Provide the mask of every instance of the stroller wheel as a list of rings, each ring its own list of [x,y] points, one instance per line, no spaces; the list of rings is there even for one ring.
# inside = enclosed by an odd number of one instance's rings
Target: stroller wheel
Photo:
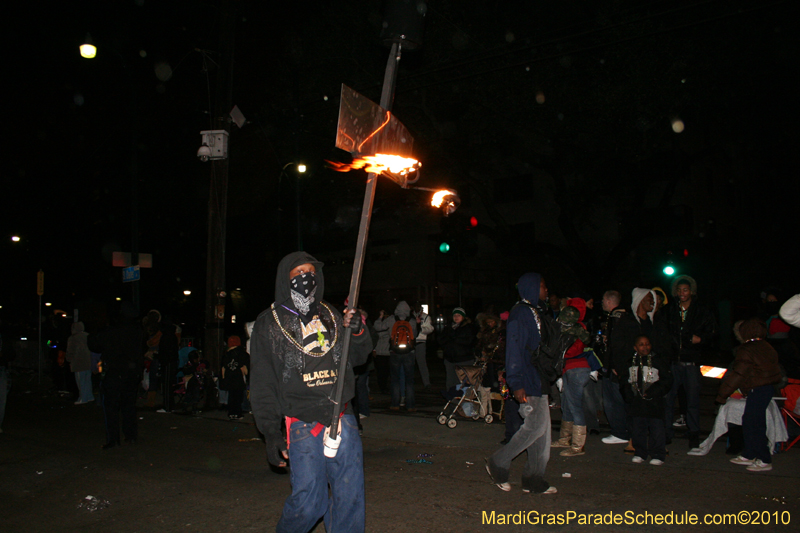
[[[438,423],[442,425],[446,424],[447,422],[447,416],[443,414],[440,414],[437,419]]]
[[[485,416],[484,420],[486,424],[490,424],[492,423],[494,419],[492,415],[490,414],[489,414]]]
[[[453,427],[454,429],[457,425],[457,420],[450,418],[447,422],[447,426],[452,429]]]

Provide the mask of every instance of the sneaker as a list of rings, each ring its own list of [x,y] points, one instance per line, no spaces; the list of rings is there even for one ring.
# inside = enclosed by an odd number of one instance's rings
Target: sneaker
[[[636,464],[639,464],[644,462],[644,460],[643,458],[638,456],[634,456],[632,459],[632,462]]]
[[[540,494],[553,494],[557,493],[557,491],[556,487],[550,486],[549,488]],[[524,488],[521,490],[525,493],[531,493],[530,489],[526,489]]]
[[[664,461],[655,458],[650,461],[650,464],[656,466],[660,466],[664,464]]]
[[[730,460],[731,463],[739,465],[744,465],[749,466],[754,464],[756,460],[754,459],[749,459],[740,455]]]
[[[405,406],[405,397],[403,397],[405,396],[401,397],[400,402],[400,406]]]
[[[82,400],[78,400],[74,402],[74,405],[81,405],[89,402],[80,401]]]
[[[753,463],[749,466],[747,468],[748,471],[757,472],[767,471],[771,471],[772,467],[771,463],[764,463],[759,459],[755,459]]]
[[[603,443],[608,444],[627,444],[628,440],[618,438],[612,435],[602,438],[601,439]]]
[[[673,427],[685,427],[686,425],[685,415],[680,415],[673,423]]]
[[[167,413],[170,411],[166,411],[166,410],[162,408],[163,409],[159,409],[155,412],[162,413]]]
[[[506,492],[508,492],[511,490],[511,486],[509,482],[506,482],[502,483],[495,483],[497,487]],[[485,467],[487,472],[490,476],[490,478],[492,477],[490,469],[488,464],[486,464]],[[491,480],[494,481],[494,479]]]

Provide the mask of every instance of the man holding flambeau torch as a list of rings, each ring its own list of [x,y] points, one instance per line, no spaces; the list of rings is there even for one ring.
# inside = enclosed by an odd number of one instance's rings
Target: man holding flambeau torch
[[[254,326],[251,347],[251,402],[257,427],[265,435],[268,461],[276,467],[285,467],[288,458],[291,472],[292,495],[286,500],[276,531],[307,533],[322,516],[328,533],[363,532],[365,528],[365,507],[362,448],[357,425],[348,401],[354,397],[355,380],[352,368],[364,363],[373,347],[371,337],[358,320],[358,330],[349,328],[355,310],[347,309],[343,315],[322,299],[324,290],[323,264],[305,252],[295,252],[284,257],[278,265],[274,303],[258,317]],[[338,450],[332,458],[325,447],[325,437],[331,422],[331,409],[345,335],[351,335],[350,353],[344,377],[344,387],[341,401]],[[287,435],[281,433],[281,418],[285,418]]]

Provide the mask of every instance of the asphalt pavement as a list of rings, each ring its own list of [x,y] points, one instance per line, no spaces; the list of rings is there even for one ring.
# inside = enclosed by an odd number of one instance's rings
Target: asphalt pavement
[[[389,397],[373,392],[371,415],[362,421],[367,509],[367,532],[595,531],[638,531],[646,521],[648,531],[797,531],[800,520],[800,446],[774,456],[771,472],[753,473],[730,463],[721,438],[706,457],[687,456],[688,440],[677,437],[670,446],[665,465],[633,464],[621,445],[604,445],[599,439],[608,434],[607,427],[588,438],[585,455],[567,458],[554,453],[548,466],[548,480],[559,492],[550,496],[522,493],[519,481],[525,457],[519,456],[512,467],[510,492],[502,492],[490,480],[484,469],[484,459],[500,446],[505,426],[497,420],[491,424],[461,417],[452,429],[436,421],[445,401],[436,390],[426,391],[418,387],[417,412],[389,411]],[[202,412],[199,416],[170,414],[139,408],[139,442],[101,451],[104,438],[101,409],[94,403],[76,406],[70,398],[57,395],[46,383],[38,387],[33,376],[17,376],[9,400],[0,441],[0,532],[182,532],[273,531],[285,499],[290,492],[289,475],[273,470],[266,462],[264,446],[249,414],[240,422],[229,421],[224,410]],[[702,426],[709,430],[713,420],[712,397],[717,383],[709,380],[704,385]],[[729,523],[686,526],[694,515],[698,521]],[[559,409],[552,409],[554,434],[558,427]],[[314,531],[326,531],[321,523]]]

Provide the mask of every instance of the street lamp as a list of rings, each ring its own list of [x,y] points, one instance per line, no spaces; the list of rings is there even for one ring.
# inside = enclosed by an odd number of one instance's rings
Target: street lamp
[[[11,237],[11,241],[16,243],[21,241],[19,240],[21,240],[19,236],[15,235]]]
[[[95,58],[97,49],[96,48],[89,33],[87,33],[83,44],[79,46],[81,56],[84,58],[89,59]]]
[[[183,293],[185,296],[190,296],[192,293],[192,291],[190,290],[184,290]]]
[[[303,250],[300,212],[300,186],[299,179],[294,179],[295,197],[295,215],[297,246],[298,252]],[[306,165],[301,163],[289,162],[282,167],[282,174],[285,174],[288,167],[294,165],[298,174],[304,174],[307,170]]]

